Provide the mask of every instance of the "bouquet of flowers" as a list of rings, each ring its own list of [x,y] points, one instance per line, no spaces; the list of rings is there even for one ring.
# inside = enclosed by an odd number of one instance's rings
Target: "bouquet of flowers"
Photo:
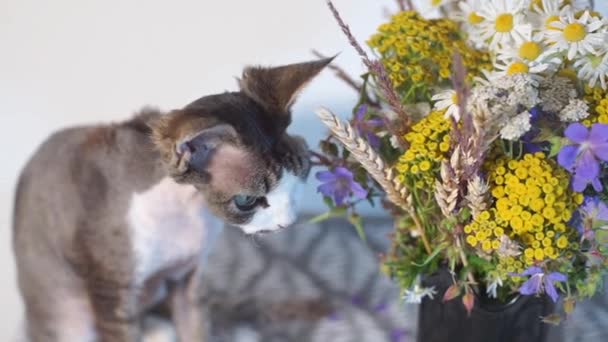
[[[548,0],[434,0],[443,16],[429,20],[405,4],[366,41],[376,55],[372,59],[359,45],[331,2],[329,7],[368,70],[360,82],[348,79],[338,67],[333,68],[361,94],[349,122],[342,121],[329,110],[321,107],[317,113],[332,132],[321,144],[316,162],[328,168],[315,174],[322,184],[318,187],[330,209],[322,218],[344,215],[362,232],[357,206],[363,201],[382,203],[395,219],[390,251],[384,258],[384,270],[400,284],[406,300],[418,302],[426,296],[440,295],[446,300],[460,298],[470,313],[477,295],[504,301],[519,295],[546,295],[554,301],[563,296],[565,313],[571,313],[577,300],[594,295],[608,266],[608,22],[586,1]],[[420,278],[446,266],[452,275],[453,283],[444,294],[420,285]],[[560,321],[562,312],[546,319]]]

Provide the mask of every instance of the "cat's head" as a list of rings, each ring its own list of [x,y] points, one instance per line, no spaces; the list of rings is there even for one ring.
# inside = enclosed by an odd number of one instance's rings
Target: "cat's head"
[[[298,186],[306,180],[310,167],[308,149],[304,140],[300,137],[287,135],[286,130],[291,121],[290,108],[301,89],[332,60],[325,59],[311,62],[287,65],[273,68],[249,67],[245,69],[239,83],[240,91],[202,97],[182,109],[173,111],[159,119],[153,127],[154,140],[171,175],[177,182],[191,184],[204,194],[209,207],[215,215],[232,224],[239,226],[247,233],[276,230],[292,224],[296,218],[295,212]]]

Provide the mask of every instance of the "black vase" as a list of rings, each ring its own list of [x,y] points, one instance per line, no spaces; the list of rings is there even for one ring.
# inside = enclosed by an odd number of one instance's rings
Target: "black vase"
[[[421,281],[424,286],[434,286],[437,292],[435,299],[424,298],[420,306],[418,320],[418,342],[540,342],[547,341],[551,325],[541,322],[540,317],[547,316],[554,311],[553,302],[546,296],[516,296],[507,303],[499,303],[481,295],[475,297],[475,305],[469,317],[460,297],[444,303],[442,299],[443,295],[452,282],[451,276],[447,270],[442,270]]]

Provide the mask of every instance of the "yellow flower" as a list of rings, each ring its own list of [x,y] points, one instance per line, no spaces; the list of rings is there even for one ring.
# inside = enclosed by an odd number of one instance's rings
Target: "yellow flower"
[[[536,248],[534,251],[534,258],[539,261],[541,261],[543,260],[545,255],[543,249],[539,248]]]
[[[468,235],[466,239],[466,242],[473,247],[475,247],[476,246],[478,241],[477,240],[473,235]]]
[[[485,240],[482,244],[482,249],[484,252],[488,252],[492,249],[492,245],[491,241],[487,240]]]
[[[568,245],[568,239],[564,236],[562,234],[562,236],[558,238],[557,243],[557,247],[561,249],[563,249],[567,247]]]
[[[426,19],[414,11],[402,11],[392,17],[390,21],[379,26],[376,34],[372,35],[367,43],[379,53],[382,62],[390,72],[389,77],[397,88],[405,92],[413,88],[413,98],[405,100],[422,100],[429,97],[429,89],[443,81],[448,81],[451,76],[452,64],[452,56],[459,51],[467,71],[468,80],[472,80],[474,76],[479,75],[482,69],[491,70],[490,57],[488,53],[470,47],[460,33],[460,29],[456,23],[448,19]]]
[[[494,201],[489,209],[490,217],[484,216],[483,220],[476,218],[481,226],[489,226],[489,222],[496,224],[498,228],[493,228],[492,233],[483,237],[485,242],[490,236],[498,238],[504,234],[522,246],[524,253],[517,257],[517,261],[522,265],[530,265],[548,259],[556,259],[560,255],[557,250],[574,250],[574,242],[569,241],[567,237],[575,235],[565,233],[574,229],[567,226],[574,210],[578,207],[582,195],[572,192],[569,186],[570,176],[567,171],[557,165],[554,159],[549,159],[542,153],[524,154],[519,160],[505,157],[495,159],[489,158],[484,166],[489,182],[490,192]]]
[[[409,143],[410,147],[399,159],[394,168],[404,176],[401,178],[407,182],[409,180],[414,186],[428,190],[433,189],[436,177],[435,174],[440,162],[446,158],[446,153],[449,149],[449,134],[451,126],[450,122],[444,118],[443,113],[435,111],[431,113],[412,126],[411,131],[403,136],[404,139]],[[442,144],[446,144],[448,148],[442,150]]]

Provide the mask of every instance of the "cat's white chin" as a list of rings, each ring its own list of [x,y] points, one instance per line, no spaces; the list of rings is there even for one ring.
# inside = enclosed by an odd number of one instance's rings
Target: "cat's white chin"
[[[297,220],[297,202],[300,198],[303,182],[300,178],[286,171],[276,187],[267,194],[266,199],[269,206],[266,208],[259,208],[249,222],[238,226],[247,234],[252,234],[275,231],[291,226]]]

